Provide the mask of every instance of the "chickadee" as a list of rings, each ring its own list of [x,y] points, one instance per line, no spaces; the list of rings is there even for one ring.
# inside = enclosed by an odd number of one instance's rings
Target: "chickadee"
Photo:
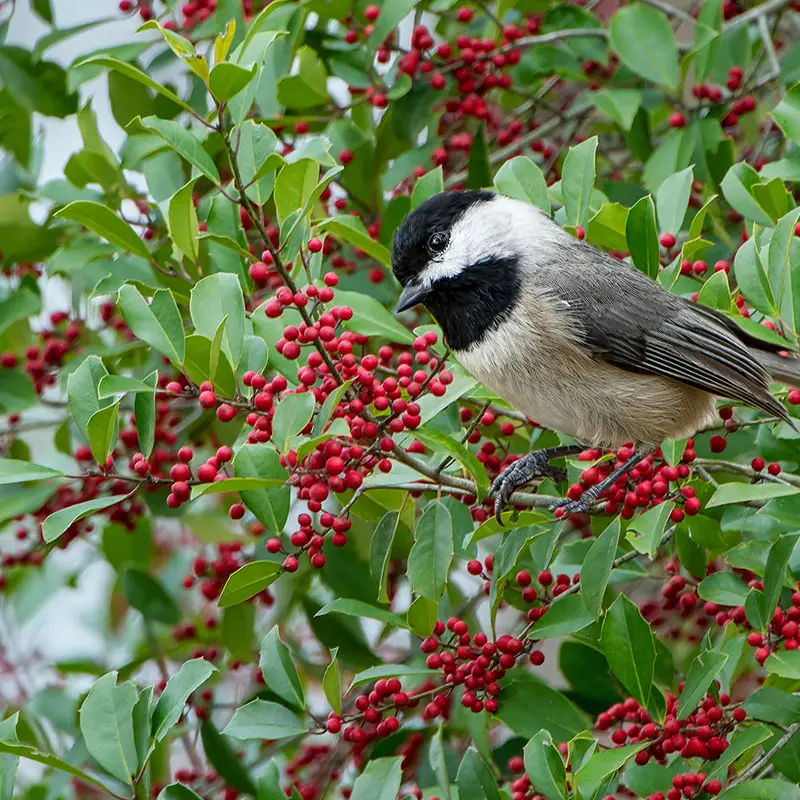
[[[589,447],[616,448],[633,441],[634,455],[601,482],[587,490],[579,501],[561,500],[553,506],[569,513],[589,511],[590,503],[666,440],[689,437],[715,420],[715,397],[739,400],[794,425],[783,405],[770,394],[770,379],[800,384],[800,360],[776,355],[782,348],[752,337],[724,314],[673,295],[640,271],[572,237],[540,210],[523,202],[487,191],[451,191],[430,198],[409,214],[395,234],[392,251],[392,270],[403,288],[397,307],[398,314],[422,302],[438,322],[455,357],[474,377],[525,415],[580,442],[531,452],[501,473],[492,486],[497,519],[514,491],[536,477],[564,475],[548,462]]]

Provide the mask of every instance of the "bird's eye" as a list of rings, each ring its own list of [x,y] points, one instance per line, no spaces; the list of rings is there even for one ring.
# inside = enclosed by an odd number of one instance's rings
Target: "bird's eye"
[[[428,238],[427,248],[431,254],[438,254],[442,252],[446,249],[448,242],[448,238],[446,234],[442,232],[435,232]]]

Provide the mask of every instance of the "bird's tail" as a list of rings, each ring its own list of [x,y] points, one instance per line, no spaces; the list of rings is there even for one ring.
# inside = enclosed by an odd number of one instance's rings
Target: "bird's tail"
[[[754,349],[750,350],[759,362],[772,376],[775,381],[785,383],[791,386],[800,387],[800,358],[790,357],[784,357],[774,353]]]

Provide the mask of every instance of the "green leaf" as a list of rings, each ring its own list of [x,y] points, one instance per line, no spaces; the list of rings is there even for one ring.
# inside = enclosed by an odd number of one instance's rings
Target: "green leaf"
[[[161,583],[147,572],[128,566],[123,571],[121,577],[122,589],[130,605],[141,613],[145,619],[170,624],[176,624],[180,618],[180,613],[172,597],[166,592]]]
[[[659,229],[660,233],[670,233],[676,236],[681,230],[690,198],[693,179],[693,167],[689,167],[667,178],[661,185],[656,194],[656,207]]]
[[[635,89],[602,89],[589,94],[590,99],[597,109],[609,117],[624,131],[630,131],[637,113],[642,103],[643,94],[641,90]]]
[[[245,601],[252,597],[271,585],[279,576],[281,569],[280,564],[272,561],[261,560],[246,564],[240,568],[229,577],[219,597],[218,604],[219,608],[226,608]]]
[[[254,492],[263,489],[271,489],[284,484],[280,479],[263,478],[235,477],[192,486],[191,499],[196,499],[205,495],[247,491]]]
[[[703,600],[725,606],[734,606],[743,605],[746,597],[750,590],[746,583],[734,573],[727,571],[722,571],[710,575],[702,580],[698,587],[698,594]]]
[[[242,792],[252,796],[256,795],[257,791],[248,771],[242,764],[226,739],[208,722],[203,722],[201,730],[203,749],[210,763],[226,784],[232,786]]]
[[[170,236],[177,249],[193,262],[197,261],[199,250],[199,225],[196,210],[192,198],[195,183],[197,179],[192,179],[174,194],[170,200],[167,219]]]
[[[41,299],[39,295],[26,288],[20,287],[5,299],[0,302],[0,333],[4,333],[15,321],[32,318],[41,312]]]
[[[760,719],[788,726],[800,718],[800,696],[787,693],[765,685],[748,696],[743,705],[749,716],[755,719]],[[768,732],[764,739],[768,738]]]
[[[221,352],[221,343],[224,330],[221,326],[219,330],[220,336],[215,342],[201,335],[190,335],[185,338],[185,350],[183,366],[190,380],[198,385],[207,380],[211,382],[215,390],[225,397],[234,397],[237,392],[236,377],[232,366],[227,355]]]
[[[732,305],[732,300],[726,272],[720,271],[713,274],[703,285],[698,295],[698,303],[725,312],[730,312]]]
[[[373,532],[370,546],[369,561],[371,574],[379,588],[377,600],[382,603],[389,603],[388,588],[388,569],[391,558],[392,548],[397,531],[399,519],[399,512],[389,511],[380,521]]]
[[[594,136],[570,148],[564,161],[562,172],[561,189],[567,225],[580,226],[585,229],[588,224],[591,196],[594,188],[595,176],[595,159],[598,143],[598,138]]]
[[[254,64],[252,69],[246,69],[231,63],[223,63],[216,65],[211,71],[209,79],[209,88],[215,99],[221,103],[227,102],[245,88],[253,79],[257,72],[257,65]]]
[[[35,60],[27,49],[0,43],[0,85],[4,86],[16,105],[45,116],[57,117],[62,119],[78,111],[78,96],[67,89],[67,77],[65,71],[54,62]]]
[[[775,222],[753,193],[754,187],[760,186],[760,178],[757,172],[746,162],[739,162],[730,168],[720,184],[724,197],[732,208],[747,218],[761,225],[771,226]]]
[[[408,556],[407,573],[412,589],[415,593],[432,601],[438,601],[444,592],[453,555],[453,539],[451,515],[444,504],[435,503],[428,506],[418,523],[415,535],[415,541]]]
[[[706,504],[706,508],[735,504],[743,504],[751,502],[760,502],[779,497],[794,495],[800,492],[800,487],[777,483],[754,484],[734,483],[727,483],[718,487],[711,498]]]
[[[771,779],[754,780],[730,787],[717,796],[719,800],[777,800],[800,800],[800,787],[784,781]]]
[[[784,581],[791,557],[797,543],[800,538],[800,534],[790,534],[786,533],[781,535],[773,544],[770,549],[764,574],[764,586],[761,598],[761,607],[764,618],[769,619],[777,606],[784,586]]]
[[[180,364],[184,361],[185,351],[183,321],[173,295],[169,290],[163,289],[156,291],[150,304],[136,288],[126,284],[119,289],[118,304],[123,317],[135,336],[148,344],[176,364]]]
[[[222,349],[234,369],[238,365],[244,348],[245,324],[245,310],[242,290],[237,276],[229,273],[216,273],[200,280],[191,290],[190,299],[190,313],[197,333],[212,340],[224,319],[226,321],[222,339]]]
[[[503,163],[495,176],[494,181],[495,190],[505,195],[534,205],[550,215],[551,206],[543,173],[536,163],[527,156],[517,156]]]
[[[551,800],[566,800],[567,796],[566,779],[566,771],[563,758],[553,743],[550,733],[546,730],[541,730],[527,742],[523,750],[525,771],[535,786],[538,793]]]
[[[100,497],[64,508],[49,515],[42,524],[42,533],[45,543],[51,543],[57,539],[74,523],[98,511],[103,510],[124,501],[130,497],[132,493],[125,495],[117,495]]]
[[[138,759],[134,738],[132,712],[137,700],[136,688],[130,683],[116,684],[117,672],[112,672],[98,679],[93,685],[80,708],[80,728],[87,749],[92,757],[106,771],[125,784],[132,785],[138,763]]]
[[[558,599],[550,605],[547,611],[534,625],[532,631],[535,638],[540,639],[557,637],[576,632],[586,627],[592,623],[594,618],[592,613],[587,609],[586,604],[579,594],[570,594]]]
[[[414,436],[438,453],[445,452],[451,456],[468,471],[475,481],[478,498],[480,501],[487,496],[491,488],[487,472],[485,468],[474,454],[463,444],[454,438],[438,430],[425,426],[414,430]]]
[[[150,253],[146,246],[129,225],[121,219],[108,207],[92,201],[75,201],[55,212],[54,216],[76,222],[88,228],[112,244],[122,249],[150,261]]]
[[[100,379],[98,387],[98,398],[103,399],[126,393],[147,393],[154,394],[156,389],[145,381],[149,379],[141,380],[127,376],[115,375],[106,375]],[[157,372],[152,373],[157,376]]]
[[[703,652],[692,662],[685,681],[684,687],[680,695],[677,719],[686,719],[703,699],[709,687],[728,660],[728,654],[708,650]]]
[[[305,703],[303,687],[293,662],[288,648],[280,638],[276,626],[271,629],[261,642],[259,664],[266,686],[275,694],[283,700],[292,705],[302,709]]]
[[[402,781],[401,757],[384,757],[370,760],[363,771],[356,779],[349,800],[396,800]],[[406,0],[398,0],[399,5]]]
[[[602,611],[602,601],[611,574],[612,568],[618,545],[620,533],[620,521],[618,516],[592,544],[586,555],[581,572],[580,586],[581,594],[588,609],[595,618],[599,617]]]
[[[358,686],[369,683],[373,683],[379,679],[392,677],[407,678],[412,682],[420,682],[433,677],[435,672],[424,667],[395,664],[384,664],[361,671],[355,675],[347,691],[348,693]]]
[[[456,778],[456,783],[458,790],[459,798],[469,798],[469,800],[501,800],[502,797],[498,788],[497,782],[491,769],[474,746],[469,746],[460,764]]]
[[[658,274],[660,264],[659,255],[659,246],[654,203],[650,195],[641,198],[631,209],[626,224],[626,238],[633,263],[641,271],[650,277],[655,278]]]
[[[437,618],[438,608],[438,603],[421,596],[413,600],[407,612],[406,617],[409,629],[417,636],[424,637],[431,635]]]
[[[490,186],[492,182],[492,172],[485,132],[485,125],[481,125],[474,137],[469,152],[467,183],[468,189],[479,190]],[[409,89],[411,85],[410,79],[408,85]]]
[[[142,382],[151,391],[145,392],[137,392],[134,397],[134,415],[138,438],[139,449],[146,459],[150,457],[155,443],[156,412],[155,401],[155,390],[157,386],[158,374],[155,370],[144,378]]]
[[[387,610],[356,599],[346,598],[337,598],[327,604],[317,612],[316,617],[331,613],[337,613],[360,618],[371,618],[399,628],[407,627],[402,617]]]
[[[787,137],[797,144],[800,143],[800,82],[788,90],[781,101],[774,107],[771,113],[776,122]]]
[[[305,158],[290,164],[286,164],[279,172],[275,182],[274,195],[274,200],[279,219],[283,222],[294,212],[304,207],[306,202],[312,195],[317,185],[319,176],[319,164],[311,159]]]
[[[239,739],[254,739],[277,740],[306,734],[307,728],[303,721],[299,716],[280,704],[256,699],[241,707],[237,708],[231,720],[223,731],[223,734]]]
[[[244,603],[224,609],[220,626],[220,641],[230,654],[231,658],[239,661],[246,662],[252,658],[253,650],[253,635],[255,619],[255,604]]]
[[[626,537],[637,552],[647,554],[652,561],[655,557],[667,524],[674,506],[673,502],[665,502],[651,509],[630,521],[626,531]]]
[[[190,695],[195,691],[217,670],[214,666],[204,659],[196,658],[183,663],[178,672],[169,679],[152,713],[152,737],[155,743],[162,741],[167,734],[178,722],[183,712]]]
[[[327,219],[317,225],[318,233],[326,231],[360,249],[385,266],[391,266],[391,255],[388,249],[379,242],[370,237],[360,219],[350,215],[342,215]],[[337,298],[341,293],[337,291]]]
[[[180,783],[173,783],[166,786],[159,794],[157,800],[200,800],[199,796],[190,788]]]
[[[341,672],[338,657],[338,648],[334,648],[331,652],[331,663],[326,667],[322,681],[322,687],[326,698],[332,710],[337,714],[341,715],[342,703],[342,695]]]
[[[800,209],[794,209],[780,219],[769,242],[767,260],[767,273],[772,295],[779,315],[783,320],[800,320],[800,301],[796,301],[798,277],[800,273],[800,243],[795,234],[795,228],[800,217]]]
[[[371,56],[377,51],[379,47],[391,33],[397,29],[400,23],[415,7],[415,0],[392,0],[392,3],[384,3],[380,5],[381,12],[375,23],[366,45],[367,54]]]
[[[241,497],[243,502],[256,517],[274,535],[280,534],[286,524],[291,500],[291,488],[284,485],[277,488],[261,491],[241,491]],[[268,445],[246,445],[239,448],[233,460],[234,475],[245,477],[279,480],[284,484],[288,478],[286,470],[280,463],[280,457],[274,448]]]
[[[414,335],[394,318],[378,300],[366,294],[337,290],[336,297],[337,301],[353,309],[353,318],[345,322],[344,326],[350,330],[369,336],[384,337],[396,342],[407,344],[413,343]]]
[[[446,761],[442,738],[443,722],[441,722],[437,730],[431,738],[428,754],[429,761],[436,778],[441,794],[445,800],[450,800],[450,788]]]
[[[256,205],[260,206],[266,203],[272,193],[275,182],[275,169],[283,163],[283,159],[275,153],[277,138],[271,129],[264,125],[249,119],[237,127],[233,135],[238,142],[237,161],[243,182],[246,187],[245,193]]]
[[[575,782],[581,797],[592,798],[608,776],[618,774],[624,764],[638,752],[648,746],[647,741],[638,744],[625,746],[593,753],[575,774]]]
[[[277,405],[273,421],[273,440],[281,452],[286,453],[290,448],[290,443],[292,439],[303,431],[311,420],[315,409],[315,400],[313,395],[309,392],[286,395]]]
[[[514,673],[511,680],[498,697],[499,706],[496,717],[519,736],[530,739],[542,730],[548,730],[556,742],[567,741],[587,727],[587,720],[563,694],[539,681],[530,674]]]
[[[96,356],[89,356],[76,370],[69,375],[67,382],[67,396],[70,415],[82,433],[88,438],[88,423],[93,414],[101,408],[111,404],[111,400],[101,401],[98,397],[98,387],[100,382],[107,373],[102,361]]]
[[[322,435],[335,410],[353,382],[352,379],[344,382],[340,385],[327,396],[325,401],[315,418],[311,433],[312,438],[318,437]]]
[[[217,169],[213,161],[197,138],[177,121],[161,119],[152,115],[140,120],[142,125],[160,137],[183,158],[216,185],[220,184],[220,177]]]
[[[115,403],[99,410],[92,415],[87,424],[87,431],[93,458],[99,464],[104,464],[107,457],[115,446],[118,427],[119,403]]]
[[[30,481],[43,480],[51,478],[62,477],[64,473],[59,471],[25,461],[10,459],[0,459],[0,485],[15,484]]]
[[[678,70],[678,51],[673,30],[668,19],[664,13],[643,3],[634,3],[619,10],[611,20],[609,27],[610,44],[624,65],[640,76],[661,86],[674,90],[677,86]]]
[[[441,165],[428,172],[416,181],[411,196],[411,210],[414,210],[426,200],[440,193],[444,190],[443,172]]]
[[[784,650],[774,652],[768,657],[764,665],[765,669],[770,673],[792,680],[800,680],[800,651],[788,651]]]
[[[50,0],[32,0],[31,5],[34,12],[43,20],[51,26],[54,22],[52,9]]]
[[[607,612],[602,629],[602,646],[611,670],[629,693],[643,705],[647,703],[650,697],[655,668],[655,645],[652,631],[648,623],[644,620],[638,607],[624,595],[620,595]]]

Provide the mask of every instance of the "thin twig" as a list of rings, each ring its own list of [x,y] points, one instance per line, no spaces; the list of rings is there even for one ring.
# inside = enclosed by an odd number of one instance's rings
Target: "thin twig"
[[[729,789],[746,781],[761,769],[763,765],[767,764],[777,752],[785,746],[800,729],[800,722],[797,722],[787,728],[786,731],[776,744],[755,761],[728,786]]]

